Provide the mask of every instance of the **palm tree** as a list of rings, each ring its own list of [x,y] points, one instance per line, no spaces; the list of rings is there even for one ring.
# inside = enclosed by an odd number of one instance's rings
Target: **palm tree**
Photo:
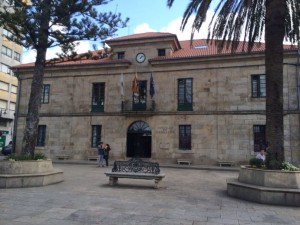
[[[284,137],[283,114],[283,42],[284,38],[292,42],[296,42],[299,35],[299,16],[297,0],[201,0],[191,0],[184,12],[181,27],[183,31],[190,16],[195,14],[195,18],[192,26],[191,41],[195,32],[199,31],[205,19],[212,2],[218,3],[214,10],[215,14],[210,22],[208,40],[219,39],[218,48],[230,47],[233,52],[236,50],[237,44],[241,37],[242,31],[245,31],[244,40],[248,41],[247,50],[251,51],[255,41],[261,41],[264,33],[266,47],[265,54],[266,88],[266,139],[269,146],[267,162],[268,166],[275,168],[274,164],[279,166],[284,160]],[[175,0],[167,0],[167,4],[170,8]],[[273,164],[272,162],[278,162]]]

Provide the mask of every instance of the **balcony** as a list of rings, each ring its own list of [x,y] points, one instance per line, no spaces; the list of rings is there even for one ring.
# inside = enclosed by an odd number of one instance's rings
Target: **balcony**
[[[123,100],[121,104],[122,113],[128,115],[153,115],[155,111],[155,102],[154,100],[140,101],[135,101],[135,102],[131,100]]]

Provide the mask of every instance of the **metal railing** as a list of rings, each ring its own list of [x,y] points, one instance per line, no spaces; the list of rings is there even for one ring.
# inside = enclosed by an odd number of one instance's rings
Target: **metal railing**
[[[154,100],[150,100],[144,101],[134,102],[131,100],[124,100],[123,102],[122,100],[121,106],[122,112],[154,112],[155,110],[155,102]]]

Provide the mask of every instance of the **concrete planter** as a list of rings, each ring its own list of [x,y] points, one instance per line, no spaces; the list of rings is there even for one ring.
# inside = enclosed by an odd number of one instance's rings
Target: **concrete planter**
[[[290,171],[272,170],[268,170],[253,168],[245,166],[241,166],[240,169],[238,180],[239,182],[249,184],[267,187],[278,188],[296,189],[300,189],[300,171]]]
[[[239,174],[238,179],[233,179],[227,180],[227,189],[228,195],[242,199],[250,201],[268,204],[282,205],[293,206],[300,206],[300,171],[288,171],[272,170],[268,170],[253,168],[246,166],[241,166]]]
[[[63,181],[63,171],[53,168],[51,160],[40,160],[18,161],[14,161],[4,160],[0,162],[0,188],[9,188],[30,187],[43,186],[56,183]]]
[[[49,172],[53,170],[52,161],[50,160],[34,160],[18,161],[14,161],[7,160],[0,162],[0,174],[33,174],[40,173]]]

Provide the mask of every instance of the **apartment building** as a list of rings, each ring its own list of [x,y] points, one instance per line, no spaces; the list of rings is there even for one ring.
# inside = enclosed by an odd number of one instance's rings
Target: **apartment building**
[[[11,67],[20,64],[21,62],[22,47],[13,42],[9,40],[5,37],[12,36],[10,31],[0,27],[0,46],[1,50],[0,59],[0,131],[2,135],[0,137],[0,149],[4,146],[8,144],[12,139],[14,123],[14,115],[16,107],[17,93],[18,81],[11,70]],[[0,2],[1,6],[10,4],[10,1],[4,0]]]

